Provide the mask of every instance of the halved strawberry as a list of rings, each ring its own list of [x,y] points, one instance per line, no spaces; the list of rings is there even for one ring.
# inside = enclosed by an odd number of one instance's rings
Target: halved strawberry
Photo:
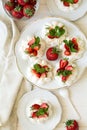
[[[5,9],[9,11],[13,10],[14,8],[14,3],[9,1],[8,0],[5,4]]]
[[[71,52],[67,50],[66,51],[65,49],[64,54],[67,56],[71,55]]]
[[[47,73],[45,72],[46,73],[42,73],[41,76],[43,78],[47,77]]]
[[[78,3],[79,0],[74,0],[74,4]]]
[[[70,76],[62,76],[62,81],[65,82],[68,78]]]
[[[34,38],[32,39],[28,42],[28,44],[29,46],[33,44],[35,42],[35,38]]]
[[[76,38],[72,38],[72,41],[74,45],[74,50],[75,48],[78,52],[79,48],[78,46],[77,39]]]
[[[69,65],[65,67],[65,71],[66,70],[72,71],[73,70],[73,66],[71,65]]]
[[[35,46],[34,49],[35,50],[37,51],[41,48],[39,46]]]
[[[66,67],[68,64],[68,60],[66,59],[61,59],[60,62],[60,68],[62,68],[62,69]]]
[[[64,48],[68,51],[70,51],[70,48],[65,44],[64,43]]]
[[[49,116],[47,115],[49,114],[45,113],[42,115],[38,116],[38,118],[45,118]]]
[[[31,109],[36,110],[37,110],[41,107],[40,106],[39,104],[33,104],[31,107]]]
[[[31,118],[37,118],[37,112],[33,112],[31,116]]]
[[[35,76],[36,74],[36,77],[40,78],[41,76],[41,74],[36,72],[36,70],[34,69],[32,69],[32,72]]]
[[[24,16],[29,18],[33,16],[35,12],[35,8],[31,5],[25,5],[23,8],[23,12]]]
[[[53,47],[51,47],[47,50],[46,55],[47,59],[50,60],[57,60],[58,59],[58,55],[59,51],[58,52],[57,48]]]
[[[37,56],[37,51],[35,49],[33,52],[33,56]]]
[[[41,108],[48,108],[50,106],[46,103],[42,103],[40,107]]]
[[[29,3],[29,0],[18,0],[18,3],[23,6]]]
[[[69,7],[70,6],[69,2],[64,1],[63,4],[65,6]]]
[[[46,36],[51,39],[54,39],[56,37],[49,34]]]
[[[11,13],[13,17],[14,17],[19,19],[23,17],[23,13],[22,6],[18,5],[12,10],[12,12]]]

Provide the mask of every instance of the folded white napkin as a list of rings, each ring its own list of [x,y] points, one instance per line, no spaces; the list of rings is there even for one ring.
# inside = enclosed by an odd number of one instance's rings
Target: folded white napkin
[[[18,39],[20,35],[20,34],[17,28],[12,20],[6,15],[5,14],[3,10],[1,4],[1,0],[0,2],[0,10],[1,8],[0,15],[0,125],[2,125],[7,122],[11,113],[12,108],[15,100],[16,98],[17,93],[19,89],[20,84],[22,80],[22,76],[18,70],[16,62],[16,59],[14,53],[14,48],[15,44]]]

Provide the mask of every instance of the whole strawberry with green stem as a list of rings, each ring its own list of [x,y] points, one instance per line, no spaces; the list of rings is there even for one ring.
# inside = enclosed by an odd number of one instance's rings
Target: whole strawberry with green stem
[[[30,0],[18,0],[18,3],[23,6],[29,3]]]
[[[5,9],[9,11],[13,10],[15,6],[13,2],[9,1],[8,0],[5,4]]]
[[[23,17],[23,10],[21,5],[17,5],[11,12],[12,16],[19,19]]]
[[[23,12],[24,16],[29,18],[33,16],[35,12],[35,9],[33,5],[28,5],[30,4],[26,5],[23,7]]]
[[[66,124],[65,128],[66,126],[66,130],[79,130],[78,122],[75,120],[69,120],[65,122],[65,126]]]

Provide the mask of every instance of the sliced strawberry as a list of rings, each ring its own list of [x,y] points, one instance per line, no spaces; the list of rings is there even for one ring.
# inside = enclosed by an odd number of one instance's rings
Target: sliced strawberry
[[[35,112],[33,112],[31,116],[31,118],[37,118],[37,113]]]
[[[41,74],[36,72],[36,70],[34,69],[32,69],[32,72],[35,76],[36,74],[36,77],[40,78],[41,76]]]
[[[55,37],[56,36],[52,36],[49,34],[46,36],[51,39],[54,39]]]
[[[35,50],[37,51],[41,48],[39,46],[35,46],[34,49]]]
[[[29,3],[29,0],[18,0],[18,3],[23,6]]]
[[[31,109],[36,110],[37,110],[41,107],[40,106],[39,104],[35,104],[31,106]]]
[[[35,42],[35,38],[34,38],[28,42],[28,44],[29,46],[33,44]]]
[[[9,11],[13,10],[14,8],[14,3],[9,1],[8,0],[5,4],[5,9]]]
[[[41,108],[48,108],[50,106],[46,103],[42,103],[40,107]]]
[[[37,56],[37,51],[35,49],[33,52],[34,57],[35,56]]]
[[[34,50],[30,47],[29,46],[28,50],[30,54],[34,52]]]
[[[73,66],[71,65],[69,65],[65,67],[65,71],[66,70],[72,71],[73,70]]]
[[[29,18],[33,16],[35,12],[35,8],[31,5],[25,5],[23,8],[23,12],[24,16]]]
[[[70,48],[65,44],[64,43],[64,48],[68,51],[70,51]]]
[[[46,113],[43,115],[41,115],[37,118],[47,118],[48,116],[48,114]]]
[[[78,3],[79,0],[74,0],[74,4]]]
[[[65,82],[67,81],[65,80],[67,80],[69,76],[62,76],[62,81]]]
[[[50,60],[57,60],[58,58],[58,52],[59,51],[55,50],[55,47],[51,47],[47,50],[46,55],[47,59]]]
[[[47,73],[45,72],[46,73],[42,73],[41,76],[43,78],[47,77]]]
[[[79,48],[78,46],[77,39],[75,38],[73,38],[72,41],[74,45],[74,50],[75,48],[78,52]]]
[[[66,50],[65,49],[64,54],[67,56],[71,55],[71,52]]]
[[[61,59],[60,62],[60,68],[63,68],[61,69],[65,68],[68,64],[68,60],[65,59]]]
[[[64,1],[63,4],[65,6],[69,7],[70,6],[69,2]]]

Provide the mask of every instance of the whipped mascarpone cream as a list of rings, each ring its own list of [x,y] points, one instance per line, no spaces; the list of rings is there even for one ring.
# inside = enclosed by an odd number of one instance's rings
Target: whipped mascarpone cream
[[[58,8],[59,9],[63,11],[70,12],[68,11],[72,11],[78,8],[81,2],[81,0],[78,1],[78,3],[72,4],[69,5],[71,6],[64,6],[63,1],[59,0],[55,0],[55,2]]]
[[[59,67],[59,65],[56,66],[55,71],[55,79],[60,87],[69,86],[73,84],[71,83],[74,83],[77,79],[79,70],[77,65],[74,63],[70,62],[69,65],[72,65],[74,69],[73,69],[72,73],[65,82],[62,81],[61,74],[59,77],[57,74],[57,72],[56,72]]]
[[[60,45],[58,44],[64,40],[66,35],[67,35],[67,29],[63,23],[59,22],[52,21],[51,23],[46,23],[42,29],[41,33],[41,37],[45,40],[47,44],[52,46],[55,45]],[[63,27],[64,30],[65,28],[65,33],[61,36],[58,38],[53,38],[52,40],[50,37],[49,39],[47,35],[49,31],[49,29],[46,29],[50,27],[51,28],[55,28],[55,26]]]
[[[27,72],[26,71],[28,79],[30,79],[30,81],[36,84],[45,84],[46,82],[50,82],[51,81],[53,77],[53,72],[52,74],[53,67],[48,63],[44,60],[40,59],[38,59],[34,61],[33,64],[29,65]],[[46,77],[42,77],[38,78],[35,74],[32,73],[33,66],[37,63],[40,64],[42,66],[47,65],[49,67],[49,71],[47,72],[47,76]]]
[[[40,124],[41,123],[45,123],[50,117],[51,119],[52,113],[53,115],[53,110],[51,109],[53,109],[51,104],[47,101],[39,99],[38,100],[34,100],[32,103],[27,105],[25,112],[25,114],[27,118],[28,119],[33,123],[39,123]],[[41,105],[43,103],[47,103],[49,105],[48,112],[48,117],[42,118],[31,118],[32,112],[31,107],[34,103],[35,104]],[[33,111],[34,113],[34,110]]]
[[[45,50],[46,44],[44,40],[40,38],[40,46],[41,44],[39,51],[38,49],[38,53],[37,56],[31,56],[33,57],[29,56],[30,55],[25,53],[25,49],[29,47],[28,42],[29,44],[29,41],[34,37],[27,37],[26,40],[22,40],[22,43],[20,43],[20,47],[19,50],[23,59],[27,60],[28,58],[31,62],[33,59],[33,61],[37,58],[39,58],[43,55]]]
[[[72,61],[75,60],[76,60],[82,57],[84,52],[85,52],[85,44],[84,40],[79,37],[71,36],[67,37],[66,36],[66,40],[68,40],[68,41],[72,39],[72,38],[76,38],[76,40],[78,44],[78,48],[79,48],[78,52],[70,52],[72,53],[68,56],[64,54],[65,49],[66,50],[64,46],[65,44],[63,41],[60,45],[60,47],[61,53],[63,58],[67,58]]]

